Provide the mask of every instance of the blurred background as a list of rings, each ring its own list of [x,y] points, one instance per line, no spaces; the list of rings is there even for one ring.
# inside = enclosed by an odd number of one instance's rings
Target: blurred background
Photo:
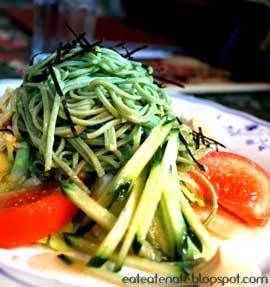
[[[29,58],[34,55],[48,53],[56,48],[60,42],[71,40],[74,35],[67,29],[66,24],[70,25],[77,33],[86,32],[89,41],[104,40],[104,45],[110,46],[122,42],[131,50],[146,44],[146,48],[133,55],[134,58],[153,65],[157,74],[171,82],[185,85],[185,92],[209,98],[235,108],[243,110],[270,121],[270,84],[270,0],[237,0],[231,1],[227,0],[139,0],[133,1],[123,0],[0,0],[0,79],[22,77],[24,66],[29,62]],[[118,49],[123,49],[121,44]]]

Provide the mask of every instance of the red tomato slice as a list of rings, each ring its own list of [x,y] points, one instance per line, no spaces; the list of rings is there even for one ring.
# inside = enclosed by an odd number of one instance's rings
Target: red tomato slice
[[[52,183],[47,185],[42,185],[23,189],[19,191],[4,194],[0,195],[0,247],[5,248],[9,248],[26,245],[36,242],[38,240],[58,231],[72,219],[77,210],[76,206],[58,190],[57,184]]]
[[[218,196],[220,205],[245,221],[251,224],[260,225],[265,224],[270,214],[270,175],[258,165],[252,161],[242,156],[227,152],[222,151],[218,152],[214,151],[203,157],[199,162],[206,167],[207,171],[204,173],[209,180],[213,184]],[[191,172],[190,174],[203,191],[205,198],[210,199],[211,197],[207,187],[200,181],[199,177]]]

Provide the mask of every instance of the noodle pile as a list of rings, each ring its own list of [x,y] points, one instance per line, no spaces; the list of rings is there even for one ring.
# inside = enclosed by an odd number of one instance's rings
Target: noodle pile
[[[36,166],[45,166],[46,173],[57,167],[58,176],[67,175],[84,190],[88,189],[77,176],[82,173],[96,172],[100,178],[107,172],[117,170],[135,152],[150,129],[157,125],[165,115],[170,114],[170,103],[165,91],[154,83],[151,66],[146,68],[140,63],[126,59],[116,52],[110,49],[95,46],[90,52],[54,65],[53,70],[64,96],[63,99],[57,92],[52,78],[49,74],[45,81],[37,82],[37,78],[45,71],[49,61],[53,59],[54,55],[36,65],[27,68],[23,85],[14,91],[13,100],[16,105],[12,120],[12,129],[17,139],[30,137],[30,142],[38,151]],[[64,102],[68,109],[76,134],[72,130],[66,114]]]

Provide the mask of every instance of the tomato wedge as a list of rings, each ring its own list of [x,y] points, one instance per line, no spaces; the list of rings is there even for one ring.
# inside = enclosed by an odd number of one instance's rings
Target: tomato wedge
[[[214,187],[218,196],[219,204],[232,213],[246,222],[253,225],[263,225],[267,220],[270,215],[270,178],[269,174],[254,162],[242,156],[223,151],[213,151],[198,161],[206,167],[206,172],[201,172],[207,177]],[[200,188],[206,199],[210,199],[211,197],[207,187],[196,174],[191,172],[190,174]]]
[[[22,189],[18,191],[11,192],[0,195],[0,247],[5,248],[9,248],[27,245],[58,231],[72,219],[77,210],[76,206],[58,190],[57,184],[53,183],[45,185],[41,185],[29,188]]]

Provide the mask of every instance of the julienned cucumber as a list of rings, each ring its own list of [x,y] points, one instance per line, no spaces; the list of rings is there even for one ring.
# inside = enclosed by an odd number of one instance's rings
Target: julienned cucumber
[[[27,142],[22,142],[16,152],[15,159],[13,164],[12,169],[10,174],[5,176],[1,181],[0,188],[0,193],[2,192],[6,192],[11,191],[20,186],[27,178],[29,174],[30,156],[30,148]]]
[[[178,263],[179,262],[165,263],[155,262],[148,259],[143,258],[135,256],[130,256],[130,255],[126,257],[125,262],[126,265],[133,268],[154,274],[158,273],[159,274],[167,276],[178,276],[186,274]],[[65,241],[67,245],[92,256],[97,250],[98,246],[90,241],[84,238],[70,234],[64,234]],[[114,253],[109,257],[110,261],[116,262],[118,257],[119,256]]]
[[[30,148],[27,142],[22,142],[16,153],[15,159],[11,172],[10,178],[14,181],[15,181],[22,177],[26,178],[28,174],[29,170],[30,160]]]
[[[133,181],[137,178],[142,171],[158,149],[163,143],[166,139],[169,133],[172,128],[175,121],[174,120],[162,125],[161,124],[152,129],[150,134],[143,143],[133,155],[131,158],[118,173],[110,188],[107,192],[112,193],[116,199],[126,196],[130,190],[131,185]]]
[[[133,249],[137,255],[140,252],[141,248],[146,242],[146,237],[149,229],[152,223],[162,191],[163,185],[162,179],[164,174],[168,172],[170,164],[176,160],[177,146],[177,133],[172,133],[169,137],[168,144],[167,144],[163,158],[162,157],[162,152],[163,148],[161,148],[154,158],[152,162],[152,166],[147,180],[140,199],[137,207],[122,245],[120,249],[119,256],[116,263],[116,269],[120,269],[122,266],[132,244],[133,242]]]
[[[84,191],[79,188],[76,184],[72,183],[62,183],[61,186],[62,191],[68,196],[73,203],[83,211],[88,217],[92,219],[96,222],[102,227],[106,230],[111,230],[117,221],[116,217],[107,209],[102,206],[96,201],[92,198]],[[148,257],[156,259],[160,259],[160,255],[153,247],[153,246],[146,242],[143,247],[141,256]]]
[[[105,238],[97,250],[95,256],[90,260],[88,265],[96,267],[100,267],[112,254],[115,250],[117,246],[120,242],[125,233],[132,218],[133,213],[137,204],[140,194],[145,182],[145,172],[137,178],[133,185],[127,202],[125,206],[119,216],[117,221],[111,230]]]
[[[184,239],[186,235],[186,225],[182,213],[178,193],[181,192],[179,184],[177,177],[176,164],[174,163],[166,178],[166,183],[164,186],[163,192],[161,200],[161,206],[163,213],[163,218],[165,225],[169,227],[172,239],[171,244],[171,255],[173,259],[176,255],[176,251],[177,252],[181,254],[180,250],[182,250],[181,246],[182,246]]]
[[[92,219],[96,222],[102,227],[107,230],[110,230],[116,221],[116,217],[112,214],[105,208],[99,204],[84,191],[77,186],[76,184],[72,183],[62,183],[61,186],[62,191],[69,197],[71,201],[83,211],[84,211],[87,216]]]
[[[148,232],[153,220],[159,202],[164,188],[164,185],[168,183],[163,181],[166,180],[173,166],[175,165],[177,156],[178,148],[178,131],[173,130],[168,138],[168,142],[166,146],[164,154],[161,161],[157,161],[153,166],[141,197],[140,202],[135,214],[134,221],[136,214],[141,214],[145,220],[141,220],[138,228],[136,234],[136,241],[142,243],[146,238]]]
[[[138,229],[139,225],[145,217],[145,213],[146,211],[145,206],[142,206],[141,202],[142,198],[142,196],[134,214],[128,230],[124,238],[124,240],[122,246],[121,246],[118,258],[117,257],[116,268],[117,270],[121,269],[122,266],[129,251],[133,241],[135,235]],[[157,182],[157,178],[156,176],[159,169],[159,164],[156,160],[155,163],[150,172],[150,174],[147,181],[149,185],[149,179],[152,183],[155,179]],[[147,182],[146,185],[147,187]]]
[[[124,198],[128,197],[124,208],[117,219],[111,212],[89,196],[88,194],[73,183],[66,183],[62,184],[63,192],[82,210],[92,219],[109,232],[99,247],[94,252],[94,256],[88,263],[89,266],[98,267],[102,266],[108,259],[113,259],[115,263],[114,271],[119,271],[125,262],[132,245],[135,254],[142,253],[147,246],[153,248],[147,240],[147,236],[154,217],[158,209],[158,203],[162,200],[160,207],[161,208],[164,222],[171,227],[167,231],[171,233],[170,242],[170,259],[175,261],[179,260],[192,259],[201,255],[206,260],[210,259],[216,250],[212,240],[207,231],[194,212],[188,201],[182,192],[178,181],[176,163],[179,141],[178,134],[178,130],[172,129],[174,123],[170,122],[165,125],[160,125],[153,129],[148,137],[137,151],[122,169],[113,179],[108,189],[104,189],[104,193],[113,195],[111,200],[119,200],[122,194]],[[189,226],[196,235],[202,246],[202,253],[196,247],[189,236],[187,229]],[[182,252],[185,247],[188,252],[186,257],[183,256]],[[122,244],[117,255],[115,251],[122,240]],[[146,181],[146,172],[150,167],[150,171]],[[147,169],[144,169],[148,163]]]
[[[201,222],[192,208],[188,201],[182,192],[179,192],[178,194],[180,201],[181,209],[185,217],[194,233],[196,234],[201,243],[202,247],[202,258],[203,258],[207,261],[212,258],[212,257],[215,253],[217,249],[217,245],[214,240],[213,240],[205,227]]]

